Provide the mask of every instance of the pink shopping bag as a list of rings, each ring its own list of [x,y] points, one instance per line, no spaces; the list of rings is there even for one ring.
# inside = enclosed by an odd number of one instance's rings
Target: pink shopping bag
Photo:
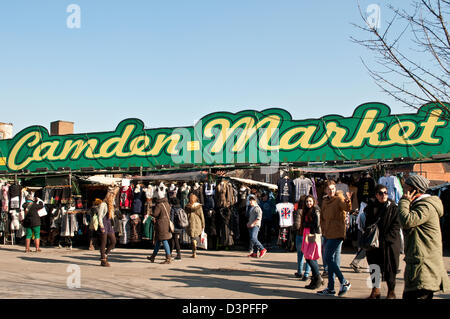
[[[302,253],[303,252],[305,259],[313,260],[317,260],[321,258],[321,235],[319,234],[310,234],[310,230],[309,228],[305,228],[303,232],[303,239],[301,249]]]

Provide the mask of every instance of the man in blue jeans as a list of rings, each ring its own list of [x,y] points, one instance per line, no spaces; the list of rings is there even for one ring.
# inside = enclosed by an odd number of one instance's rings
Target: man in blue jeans
[[[325,245],[323,259],[328,268],[328,287],[318,293],[322,295],[335,295],[336,293],[334,289],[335,280],[335,276],[337,276],[341,284],[341,285],[338,295],[342,296],[349,290],[351,286],[350,282],[345,279],[340,269],[340,259],[342,244],[345,237],[346,229],[346,212],[351,210],[351,193],[347,193],[346,199],[342,193],[343,192],[336,192],[336,186],[334,181],[329,181],[327,184],[327,197],[323,200],[320,219],[321,221],[322,233],[326,240]]]
[[[247,257],[261,258],[265,255],[267,251],[259,241],[258,236],[259,230],[261,226],[262,215],[262,211],[257,203],[257,199],[255,195],[249,195],[249,202],[250,206],[249,211],[249,220],[247,224],[249,231],[250,242],[250,246],[254,251]],[[259,250],[259,255],[257,254]]]

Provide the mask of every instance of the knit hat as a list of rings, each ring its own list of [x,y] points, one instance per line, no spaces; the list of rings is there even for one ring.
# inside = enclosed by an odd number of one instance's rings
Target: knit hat
[[[250,195],[249,198],[249,200],[257,200],[256,196],[254,195]]]
[[[405,183],[417,189],[419,192],[423,193],[427,192],[426,191],[429,187],[429,186],[430,181],[421,175],[411,175],[406,179]]]

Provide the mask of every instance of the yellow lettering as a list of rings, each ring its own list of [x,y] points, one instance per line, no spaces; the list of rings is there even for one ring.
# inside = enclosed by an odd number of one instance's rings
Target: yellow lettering
[[[97,145],[98,141],[95,139],[89,139],[88,141],[80,140],[72,141],[74,140],[66,140],[62,151],[59,155],[54,157],[54,159],[59,160],[65,160],[68,156],[71,151],[75,149],[71,157],[72,161],[78,159],[86,148],[85,156],[90,159],[94,158],[98,158],[99,156],[93,153],[93,151]]]
[[[309,142],[312,136],[317,128],[316,126],[309,126],[307,127],[298,127],[290,130],[284,134],[280,140],[280,149],[287,150],[291,150],[296,148],[299,146],[304,149],[308,149],[310,146]],[[301,137],[297,139],[298,140],[291,144],[290,141],[293,137],[301,133],[303,133]]]
[[[442,113],[442,110],[437,109],[430,113],[428,117],[426,122],[420,124],[420,126],[424,127],[424,128],[421,135],[415,140],[410,140],[410,144],[417,144],[423,142],[430,144],[439,144],[440,140],[439,139],[432,136],[434,132],[434,130],[438,127],[447,125],[445,121],[439,121],[439,117]]]
[[[156,155],[160,153],[162,148],[168,143],[170,144],[167,148],[167,152],[171,155],[176,155],[179,153],[178,152],[175,148],[179,141],[181,137],[181,135],[177,134],[173,134],[169,136],[165,134],[159,134],[156,139],[155,144],[152,149],[152,150],[148,152],[148,155],[152,155],[152,156]]]
[[[25,144],[29,147],[33,147],[41,140],[42,136],[40,132],[34,131],[26,134],[15,144],[8,157],[8,167],[12,170],[18,170],[22,169],[28,165],[33,161],[33,158],[31,157],[26,158],[22,163],[18,164],[15,163],[15,159],[19,152]],[[28,143],[27,145],[27,141],[31,139],[33,139]]]
[[[136,155],[141,156],[147,156],[147,152],[142,151],[149,146],[150,142],[150,138],[146,135],[142,135],[135,138],[131,141],[130,146],[130,156]]]
[[[353,140],[350,144],[350,146],[358,148],[363,145],[365,139],[369,138],[369,144],[376,146],[380,145],[379,137],[379,133],[384,129],[385,125],[384,123],[376,123],[375,128],[372,132],[369,132],[369,129],[376,118],[379,112],[378,110],[370,110],[365,113],[364,118],[359,127],[357,134]]]
[[[103,143],[99,151],[99,155],[104,158],[108,158],[112,156],[125,157],[130,156],[130,153],[122,152],[126,142],[132,133],[135,128],[135,125],[127,125],[121,137],[114,137],[107,140]],[[110,147],[115,144],[115,146],[112,150],[108,151]]]

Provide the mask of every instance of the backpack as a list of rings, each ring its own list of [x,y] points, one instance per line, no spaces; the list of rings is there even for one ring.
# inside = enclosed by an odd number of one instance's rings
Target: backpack
[[[186,213],[183,208],[179,208],[175,210],[175,217],[177,226],[178,226],[183,229],[187,227],[189,224],[188,218]]]

